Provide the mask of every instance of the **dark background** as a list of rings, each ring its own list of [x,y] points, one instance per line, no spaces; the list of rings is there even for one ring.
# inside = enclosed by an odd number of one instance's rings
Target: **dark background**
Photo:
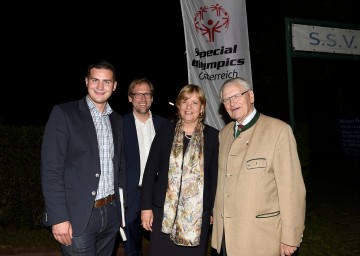
[[[30,125],[44,125],[54,104],[77,99],[85,95],[86,91],[84,79],[88,65],[99,59],[107,59],[115,65],[118,73],[118,88],[111,100],[112,107],[122,114],[131,110],[126,94],[127,87],[133,78],[147,76],[155,85],[154,111],[167,115],[173,110],[167,102],[175,99],[179,90],[187,83],[187,71],[184,34],[180,5],[180,1],[169,1],[165,3],[154,1],[129,1],[116,4],[101,1],[94,5],[90,3],[80,7],[64,2],[44,4],[34,3],[10,3],[10,7],[2,9],[10,18],[2,21],[2,78],[0,123],[5,124]],[[251,60],[257,107],[263,112],[285,120],[289,120],[288,111],[287,80],[285,42],[285,17],[347,23],[360,24],[360,5],[358,0],[342,1],[284,1],[246,1]],[[295,109],[306,109],[305,114],[324,105],[311,106],[310,99],[316,103],[320,102],[325,104],[342,90],[349,92],[359,85],[359,61],[344,62],[333,60],[294,59],[294,77],[295,95],[302,94],[295,102]],[[346,93],[345,102],[355,101],[352,93]],[[337,106],[332,106],[331,110],[324,106],[327,112],[336,111]],[[300,112],[295,118],[303,118]],[[308,103],[305,107],[302,102]],[[354,83],[354,77],[358,80]]]
[[[127,100],[127,87],[134,78],[148,77],[156,85],[152,111],[165,116],[169,116],[175,113],[175,108],[169,105],[168,101],[174,101],[179,91],[187,82],[187,69],[183,23],[179,1],[131,1],[114,3],[101,1],[80,6],[63,2],[39,3],[35,2],[19,3],[9,3],[7,8],[3,7],[3,14],[1,19],[2,35],[2,51],[0,125],[37,125],[44,126],[53,105],[81,98],[86,94],[85,78],[88,65],[99,59],[106,59],[116,66],[118,78],[118,88],[110,99],[111,107],[122,115],[132,110]],[[360,24],[360,0],[296,1],[284,1],[246,1],[252,73],[256,100],[254,105],[261,112],[289,122],[289,110],[285,39],[285,17],[348,24]],[[338,132],[335,128],[329,128],[341,117],[360,117],[360,106],[358,93],[360,82],[360,65],[359,58],[355,61],[293,58],[295,122],[310,122],[313,151],[327,156],[331,148],[336,147]]]

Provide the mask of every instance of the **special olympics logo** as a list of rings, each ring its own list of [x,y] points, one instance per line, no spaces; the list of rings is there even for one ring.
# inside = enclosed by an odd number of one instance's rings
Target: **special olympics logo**
[[[220,33],[225,30],[225,33],[229,29],[230,20],[229,13],[219,4],[209,6],[203,6],[199,8],[195,15],[194,20],[194,25],[197,33],[201,33],[201,35],[206,36],[209,42],[214,42],[215,34]]]

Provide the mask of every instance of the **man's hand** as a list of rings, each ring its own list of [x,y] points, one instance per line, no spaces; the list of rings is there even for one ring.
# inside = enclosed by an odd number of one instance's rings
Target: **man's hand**
[[[71,245],[72,241],[72,227],[70,222],[68,221],[66,221],[61,223],[53,225],[52,228],[52,232],[55,239],[60,243],[66,246],[67,246]]]
[[[141,213],[141,224],[145,230],[152,231],[153,217],[153,211],[151,210],[142,210]]]
[[[288,256],[293,254],[297,249],[297,247],[293,246],[291,246],[281,243],[280,250],[280,256]]]

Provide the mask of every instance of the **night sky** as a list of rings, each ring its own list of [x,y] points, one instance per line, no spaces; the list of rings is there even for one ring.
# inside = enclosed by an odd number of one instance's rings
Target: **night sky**
[[[0,125],[45,125],[47,119],[53,105],[81,98],[86,94],[86,89],[84,79],[88,65],[99,59],[106,59],[116,66],[118,78],[118,88],[109,101],[114,109],[122,115],[132,110],[126,95],[128,85],[134,78],[147,77],[154,83],[155,89],[153,112],[166,116],[171,115],[176,110],[167,102],[174,101],[179,91],[187,82],[187,73],[184,34],[180,5],[179,1],[158,2],[154,1],[129,1],[125,3],[121,2],[115,5],[101,2],[94,6],[89,4],[80,8],[62,2],[45,4],[35,3],[17,4],[4,10],[11,19],[2,21],[2,73]],[[285,17],[356,24],[360,24],[359,17],[360,5],[358,0],[344,1],[306,1],[295,2],[291,1],[278,1],[262,3],[253,1],[247,1],[248,26],[253,80],[256,99],[256,107],[263,113],[277,117],[285,121],[289,120],[285,41]],[[321,113],[335,111],[337,115],[359,113],[358,97],[355,97],[355,89],[359,87],[359,61],[346,62],[333,60],[306,60],[294,60],[294,74],[296,119],[307,120],[309,112],[315,109]],[[333,104],[333,97],[343,91],[346,103]]]

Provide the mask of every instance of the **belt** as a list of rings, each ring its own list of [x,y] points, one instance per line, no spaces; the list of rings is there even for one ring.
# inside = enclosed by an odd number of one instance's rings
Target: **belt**
[[[115,200],[115,195],[113,194],[108,196],[107,197],[96,200],[94,204],[94,207],[97,208],[101,207]]]

